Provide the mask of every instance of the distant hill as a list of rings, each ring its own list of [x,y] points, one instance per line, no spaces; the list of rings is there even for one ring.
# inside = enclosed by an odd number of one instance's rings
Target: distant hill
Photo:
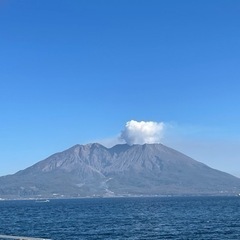
[[[185,155],[175,150],[160,144],[129,145],[125,144],[107,148],[97,143],[83,145],[76,145],[67,150],[53,155],[44,160],[39,162],[28,168],[11,175],[0,177],[0,198],[31,198],[76,197],[140,196],[182,195],[235,195],[240,193],[240,179],[226,173],[211,168],[206,165],[196,161]]]

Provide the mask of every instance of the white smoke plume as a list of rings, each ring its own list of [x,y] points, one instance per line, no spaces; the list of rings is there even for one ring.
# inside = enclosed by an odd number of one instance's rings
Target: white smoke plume
[[[133,120],[126,122],[125,128],[122,132],[120,138],[124,140],[127,144],[131,145],[134,144],[155,143],[160,143],[162,138],[163,138],[163,133],[165,126],[163,122],[143,121],[138,122],[138,121]]]

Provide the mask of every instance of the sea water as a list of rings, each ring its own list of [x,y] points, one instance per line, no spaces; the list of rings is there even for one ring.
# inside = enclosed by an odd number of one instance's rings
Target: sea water
[[[92,199],[50,200],[50,202],[22,201],[0,201],[0,234],[50,238],[54,240],[89,239],[172,239],[218,239],[240,239],[240,197],[161,197],[149,198],[96,198]]]

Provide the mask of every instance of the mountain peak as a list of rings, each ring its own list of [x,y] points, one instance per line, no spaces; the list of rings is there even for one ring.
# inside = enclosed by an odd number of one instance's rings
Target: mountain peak
[[[90,143],[86,144],[77,144],[71,147],[70,149],[73,148],[85,147],[86,148],[97,147],[101,147],[106,148],[104,146],[98,143]]]

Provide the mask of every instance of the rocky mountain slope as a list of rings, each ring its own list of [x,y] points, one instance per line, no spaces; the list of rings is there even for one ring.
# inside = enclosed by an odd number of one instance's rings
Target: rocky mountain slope
[[[108,148],[96,143],[84,145],[76,145],[65,151],[53,155],[24,170],[17,172],[16,174],[0,177],[0,198],[28,198],[32,197],[36,198],[67,197],[121,196],[178,195],[235,195],[240,192],[240,179],[223,172],[213,169],[201,163],[194,160],[179,152],[160,144],[128,145],[117,145],[111,148]]]

